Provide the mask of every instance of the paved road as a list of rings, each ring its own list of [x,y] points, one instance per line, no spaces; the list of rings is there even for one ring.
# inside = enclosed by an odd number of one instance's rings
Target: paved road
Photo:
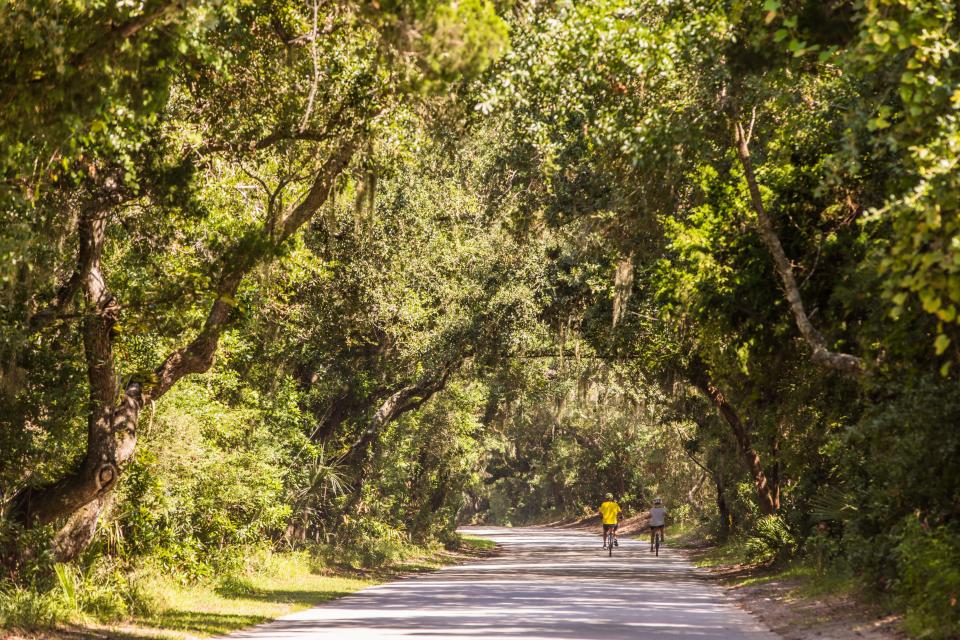
[[[692,567],[667,547],[657,559],[642,542],[624,539],[612,558],[600,549],[600,537],[583,532],[540,528],[475,528],[469,533],[496,540],[504,548],[501,555],[367,589],[313,609],[293,614],[259,627],[232,634],[230,639],[273,640],[369,639],[428,638],[435,640],[475,640],[497,638],[532,640],[596,639],[611,640],[627,639],[772,640],[779,638],[731,602],[719,588],[695,577]]]

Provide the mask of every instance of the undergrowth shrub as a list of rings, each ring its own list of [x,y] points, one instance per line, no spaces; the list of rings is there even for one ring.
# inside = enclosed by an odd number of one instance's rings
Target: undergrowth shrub
[[[821,577],[826,575],[830,570],[834,568],[841,553],[841,543],[839,539],[830,535],[828,531],[817,531],[804,541],[803,548],[805,554],[817,575]]]
[[[895,551],[900,567],[900,578],[896,584],[896,592],[906,611],[905,625],[911,634],[924,638],[960,638],[960,569],[960,532],[946,526],[925,530],[916,517],[910,517],[904,524],[903,537]]]
[[[794,555],[798,546],[797,541],[782,517],[775,515],[769,515],[758,518],[745,542],[745,549],[749,560],[756,562],[777,562],[785,560]]]
[[[116,559],[103,556],[84,568],[73,565],[58,564],[53,567],[56,580],[54,589],[65,608],[73,613],[73,617],[88,617],[101,622],[114,622],[129,618],[132,614],[148,614],[156,611],[160,605],[143,582],[145,571],[130,571],[128,567]]]
[[[215,589],[217,593],[226,597],[249,597],[262,595],[263,590],[256,586],[258,579],[297,574],[304,571],[314,572],[310,555],[304,552],[292,552],[278,553],[266,545],[234,548],[229,554],[221,555],[217,563],[217,572],[220,576]]]
[[[371,518],[358,518],[348,522],[334,545],[327,549],[319,548],[319,553],[327,556],[326,560],[331,563],[366,568],[378,568],[402,561],[420,550],[412,544],[408,534],[385,523]]]
[[[30,629],[50,627],[60,623],[94,621],[109,623],[121,621],[135,614],[151,614],[162,606],[143,582],[144,571],[130,572],[123,564],[112,558],[103,557],[85,566],[59,563],[53,565],[48,579],[17,585],[0,585],[0,626]]]

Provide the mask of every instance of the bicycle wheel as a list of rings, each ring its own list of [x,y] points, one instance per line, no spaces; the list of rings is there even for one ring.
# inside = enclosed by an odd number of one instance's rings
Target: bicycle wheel
[[[613,548],[613,534],[611,533],[608,539],[608,556],[612,558]]]
[[[655,556],[658,557],[659,555],[659,550],[661,542],[661,534],[657,531],[655,537]]]

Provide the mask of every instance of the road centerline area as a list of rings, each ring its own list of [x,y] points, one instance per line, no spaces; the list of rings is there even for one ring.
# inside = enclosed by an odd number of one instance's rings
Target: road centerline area
[[[366,589],[338,600],[230,635],[232,639],[275,640],[342,638],[418,638],[471,640],[485,638],[521,638],[525,640],[675,638],[772,640],[778,637],[727,598],[721,589],[698,578],[688,561],[668,548],[661,549],[660,557],[652,557],[645,542],[623,539],[611,559],[601,548],[600,538],[585,532],[540,528],[474,528],[468,533],[495,540],[504,552],[498,556]]]

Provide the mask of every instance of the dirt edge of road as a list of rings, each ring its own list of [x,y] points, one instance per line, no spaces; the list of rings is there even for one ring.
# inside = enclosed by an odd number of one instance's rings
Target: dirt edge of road
[[[738,565],[719,565],[699,570],[704,579],[720,583],[740,606],[757,617],[773,631],[787,640],[807,640],[828,638],[834,640],[902,640],[909,637],[902,630],[900,616],[890,615],[879,607],[863,601],[849,593],[836,593],[814,596],[802,594],[804,583],[801,579],[777,576],[762,567]],[[697,550],[680,550],[695,562],[698,555]]]
[[[547,522],[536,526],[555,528],[583,530],[599,534],[601,526],[601,519],[598,513],[578,518],[572,518],[551,522]],[[649,514],[644,512],[639,514],[620,520],[617,531],[621,535],[640,537],[648,531]]]

